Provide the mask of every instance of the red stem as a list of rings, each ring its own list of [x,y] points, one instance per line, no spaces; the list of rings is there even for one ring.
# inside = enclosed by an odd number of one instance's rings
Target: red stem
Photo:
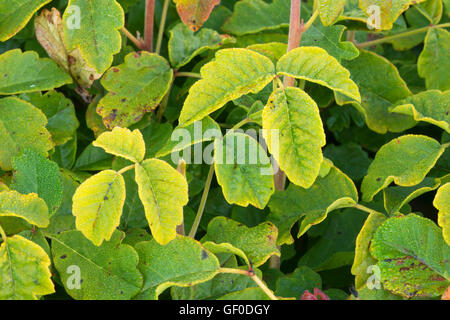
[[[301,0],[291,0],[290,19],[289,39],[288,42],[288,52],[298,47],[299,47],[302,35],[300,16],[301,16]],[[287,87],[294,86],[295,78],[285,77],[284,81],[284,85]]]
[[[153,44],[154,22],[154,16],[155,4],[155,0],[146,0],[145,20],[144,41],[144,47],[146,51],[152,52],[153,50]]]

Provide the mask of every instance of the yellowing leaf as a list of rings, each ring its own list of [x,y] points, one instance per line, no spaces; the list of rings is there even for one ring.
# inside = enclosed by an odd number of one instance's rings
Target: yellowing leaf
[[[266,205],[274,191],[274,187],[273,170],[270,161],[265,152],[256,140],[245,134],[236,132],[228,133],[223,139],[216,139],[214,146],[214,164],[218,183],[222,188],[224,196],[228,203],[235,204],[246,207],[250,204],[258,208],[263,209]]]
[[[257,52],[269,58],[275,65],[279,59],[287,52],[287,45],[286,43],[274,42],[269,42],[271,43],[255,44],[251,45],[246,48]]]
[[[375,157],[368,170],[368,174],[364,177],[361,188],[364,201],[370,202],[377,193],[388,186],[393,182],[400,186],[413,186],[419,184],[425,177],[428,172],[432,169],[436,162],[446,149],[435,140],[426,136],[416,135],[405,135],[391,141],[380,148]]]
[[[397,104],[390,108],[390,111],[396,113],[409,115],[413,117],[415,121],[424,121],[435,125],[450,133],[450,116],[448,107],[450,103],[450,90],[442,93],[438,90],[430,90],[428,91],[424,91],[416,95],[407,98],[397,103]]]
[[[182,110],[179,121],[183,127],[203,118],[213,112],[219,109],[228,102],[236,99],[247,93],[257,93],[275,78],[275,69],[273,63],[266,57],[253,51],[246,49],[225,49],[217,52],[215,60],[205,65],[201,70],[202,79],[196,82],[191,88]]]
[[[154,300],[166,289],[173,286],[186,287],[207,281],[211,279],[218,273],[220,266],[218,259],[198,242],[191,238],[182,236],[178,236],[167,245],[161,245],[156,240],[141,242],[136,245],[136,249],[139,255],[139,269],[144,277],[144,284],[140,293],[135,299]]]
[[[346,95],[357,101],[361,101],[361,97],[357,86],[350,78],[350,72],[346,69],[332,56],[327,53],[324,49],[316,47],[300,47],[289,52],[278,61],[277,68],[278,74],[314,82]]]
[[[50,263],[50,259],[43,249],[37,244],[18,235],[3,240],[0,246],[0,300],[37,300],[39,296],[50,294],[54,292],[54,286],[51,280]]]
[[[5,191],[0,193],[0,216],[11,216],[23,218],[28,222],[42,228],[48,227],[49,222],[49,215],[47,206],[43,200],[34,193],[26,195],[21,194],[16,191]]]
[[[146,113],[154,110],[161,101],[168,90],[173,77],[173,73],[167,61],[162,57],[156,54],[145,52],[132,52],[125,57],[125,63],[116,67],[111,68],[102,79],[102,84],[109,92],[105,97],[100,100],[97,109],[97,113],[102,115],[104,125],[110,129],[116,126],[127,127],[139,121]]]
[[[216,255],[220,253],[230,253],[237,256],[241,257],[248,266],[251,267],[251,264],[246,255],[241,249],[237,248],[231,244],[226,242],[218,244],[214,242],[210,241],[207,241],[203,243],[204,247]]]
[[[154,239],[159,243],[164,245],[176,238],[176,227],[182,223],[183,219],[183,208],[188,202],[188,185],[185,177],[167,163],[163,161],[155,159],[149,159],[141,163],[136,165],[136,180],[138,187],[139,197],[144,205],[145,213],[148,222]]]
[[[185,24],[193,31],[199,30],[202,25],[208,20],[210,14],[214,7],[220,3],[220,0],[174,0],[180,17],[184,24]]]
[[[115,127],[111,132],[105,132],[100,135],[93,143],[94,146],[103,148],[106,152],[114,155],[119,156],[134,162],[140,162],[144,160],[145,154],[145,143],[142,134],[138,129],[131,131],[126,128]]]
[[[0,2],[0,41],[4,42],[15,35],[24,27],[36,11],[37,11],[47,3],[51,2],[51,0],[4,0]]]
[[[346,1],[347,0],[318,0],[317,3],[321,21],[324,26],[328,26],[332,24],[336,21],[343,11]]]
[[[448,245],[450,245],[450,183],[446,183],[446,184],[439,188],[439,189],[432,204],[439,210],[438,217],[438,223],[442,228],[443,237]]]
[[[286,174],[290,181],[297,185],[308,188],[313,184],[319,173],[323,158],[321,149],[326,143],[324,130],[317,105],[305,92],[297,88],[286,88],[275,91],[271,96],[268,103],[263,110],[263,122],[264,136],[268,146],[269,150],[274,156],[280,167]]]
[[[0,167],[4,170],[12,170],[12,159],[21,153],[24,149],[29,148],[37,151],[42,155],[47,155],[47,151],[53,148],[50,134],[45,127],[47,123],[47,119],[43,113],[29,103],[14,97],[0,98]]]
[[[73,197],[73,214],[76,218],[76,228],[96,246],[100,246],[104,240],[109,240],[113,234],[115,229],[119,225],[126,194],[125,189],[125,183],[123,177],[112,170],[105,170],[85,180],[77,189]]]
[[[118,4],[116,0],[92,0],[88,1],[82,0],[69,0],[68,6],[63,15],[63,40],[68,52],[78,48],[82,57],[86,60],[87,64],[101,74],[105,72],[111,65],[113,61],[113,55],[119,52],[121,48],[121,37],[118,30],[124,26],[124,13],[122,7]]]
[[[430,28],[426,36],[423,50],[417,62],[419,75],[423,78],[425,78],[427,89],[438,89],[442,91],[450,90],[450,77],[449,73],[441,70],[450,70],[450,34],[447,30],[439,28]]]
[[[23,52],[19,49],[15,49],[6,52],[0,56],[0,95],[8,95],[29,92],[50,90],[72,82],[70,76],[59,68],[55,62],[47,58],[40,58],[36,52],[32,51]]]

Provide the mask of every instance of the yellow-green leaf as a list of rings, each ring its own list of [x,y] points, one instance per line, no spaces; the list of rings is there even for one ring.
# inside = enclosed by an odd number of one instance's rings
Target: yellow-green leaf
[[[226,242],[218,244],[214,242],[210,241],[207,241],[203,243],[204,247],[216,255],[222,253],[230,253],[237,256],[241,257],[248,266],[251,267],[251,264],[248,258],[244,252],[240,249],[236,247],[231,244]]]
[[[137,122],[148,112],[154,110],[161,101],[168,90],[173,77],[173,73],[167,61],[162,57],[156,54],[145,52],[132,52],[126,56],[124,64],[111,68],[102,79],[102,85],[110,92],[98,102],[97,113],[102,115],[104,125],[110,129],[116,126],[127,127]]]
[[[263,111],[263,122],[264,136],[268,146],[269,150],[274,156],[280,167],[286,174],[290,181],[297,185],[308,188],[313,184],[319,173],[323,158],[321,148],[326,144],[326,140],[322,122],[320,116],[318,107],[313,99],[311,98],[301,89],[292,87],[292,88],[279,89],[273,93]]]
[[[275,65],[279,59],[287,52],[287,45],[286,43],[276,42],[270,42],[268,43],[258,44],[254,44],[247,47],[247,49],[249,49],[257,52],[269,58]]]
[[[2,240],[4,240],[0,247],[0,300],[37,300],[39,296],[50,294],[54,292],[54,286],[51,280],[50,264],[50,259],[43,249],[37,244],[18,235]]]
[[[289,52],[278,61],[277,68],[278,74],[288,76],[313,82],[327,87],[335,91],[346,95],[357,101],[361,101],[361,98],[358,87],[350,78],[350,72],[345,68],[332,56],[327,53],[324,49],[317,47],[300,47]]]
[[[84,236],[93,242],[96,246],[100,246],[104,240],[109,240],[117,226],[119,225],[126,194],[125,189],[125,183],[123,177],[112,170],[105,170],[87,179],[79,186],[74,195],[73,200],[73,214],[76,218],[76,228],[82,232]]]
[[[434,166],[436,162],[445,151],[445,147],[440,144],[435,140],[426,136],[416,135],[405,135],[391,141],[380,148],[375,157],[368,170],[368,174],[364,177],[361,188],[364,201],[370,202],[377,193],[388,186],[393,182],[397,185],[402,186],[413,186],[418,184],[424,179],[426,175]]]
[[[257,93],[275,78],[275,69],[273,64],[270,59],[256,52],[246,49],[227,49],[221,50],[216,53],[216,59],[202,67],[201,72],[202,79],[196,82],[191,88],[182,110],[179,121],[181,126],[186,126],[194,122],[203,118],[223,106],[228,102],[236,99],[247,93]]]
[[[141,132],[137,128],[133,131],[126,128],[115,127],[111,132],[105,132],[100,135],[93,143],[94,146],[103,148],[106,152],[114,155],[119,156],[134,162],[140,162],[144,160],[145,154],[145,143]]]
[[[37,194],[33,193],[26,195],[21,194],[16,191],[5,191],[0,193],[0,216],[11,216],[23,218],[28,222],[42,228],[48,227],[49,221],[49,217],[48,208],[44,201],[40,198],[39,198]]]
[[[343,11],[345,4],[346,4],[346,0],[317,0],[317,4],[320,16],[321,21],[324,26],[328,26],[332,24],[336,21]]]
[[[438,217],[438,223],[442,228],[443,237],[448,245],[450,245],[450,183],[446,183],[446,184],[439,188],[439,189],[432,204],[439,210]]]
[[[100,74],[106,71],[111,65],[113,61],[113,55],[119,52],[121,48],[121,36],[118,30],[124,26],[124,13],[122,7],[118,4],[116,0],[92,0],[88,1],[82,0],[69,0],[67,8],[63,15],[63,39],[68,51],[74,50],[78,48],[82,56],[86,61],[89,66],[94,68]]]
[[[188,202],[188,185],[184,176],[166,162],[156,159],[149,159],[141,163],[136,165],[136,181],[138,185],[139,196],[144,206],[145,214],[154,238],[159,243],[164,245],[176,238],[176,227],[182,223],[183,219],[183,208]]]
[[[51,140],[51,136],[45,127],[47,123],[45,115],[38,109],[29,103],[14,97],[0,98],[0,151],[0,168],[4,170],[12,170],[12,159],[21,153],[25,148],[30,148],[38,152],[42,155],[47,156],[47,151],[53,148],[53,144]]]

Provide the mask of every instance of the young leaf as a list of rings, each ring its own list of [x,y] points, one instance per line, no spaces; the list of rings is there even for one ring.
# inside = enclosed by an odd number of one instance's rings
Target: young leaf
[[[250,204],[258,208],[263,209],[266,205],[274,191],[274,187],[273,170],[270,161],[265,152],[256,140],[245,134],[236,132],[228,133],[223,139],[216,139],[214,146],[214,164],[218,183],[222,188],[224,196],[228,203],[235,204],[246,207]]]
[[[51,136],[45,127],[47,123],[47,119],[43,113],[29,103],[14,97],[0,98],[0,151],[0,168],[4,170],[12,170],[12,159],[21,153],[25,148],[31,148],[43,155],[47,155],[47,151],[53,148],[53,144],[51,140]]]
[[[50,263],[50,259],[43,249],[37,244],[18,235],[4,239],[0,247],[0,282],[0,300],[37,300],[39,296],[50,294],[54,292],[54,286],[51,280]]]
[[[66,291],[72,298],[80,300],[128,300],[137,294],[142,286],[143,280],[142,276],[137,268],[139,256],[131,246],[121,243],[126,234],[120,231],[115,231],[109,241],[105,241],[102,245],[98,247],[94,245],[78,231],[68,231],[52,237],[52,253],[55,266],[61,277],[61,282],[64,286]],[[73,276],[78,274],[79,278]]]
[[[141,163],[136,165],[136,181],[138,185],[139,196],[144,206],[145,214],[154,238],[157,242],[163,245],[167,244],[176,237],[176,227],[182,223],[183,219],[183,208],[188,202],[188,186],[185,177],[167,163],[157,159],[149,159]]]
[[[438,216],[438,223],[442,228],[443,237],[447,244],[450,245],[450,183],[447,183],[441,187],[440,187],[434,199],[433,204],[439,211]]]
[[[275,69],[273,63],[266,57],[251,50],[238,48],[240,49],[225,49],[217,52],[215,60],[205,65],[201,70],[202,79],[196,82],[191,88],[182,110],[179,121],[181,126],[186,126],[202,118],[219,109],[228,102],[236,99],[247,93],[256,93],[260,91],[275,78]]]
[[[44,91],[59,87],[72,82],[71,77],[59,68],[57,64],[48,58],[40,58],[36,52],[32,51],[23,52],[19,49],[13,49],[0,55],[0,95],[7,95],[38,91]]]
[[[316,47],[300,47],[289,52],[280,59],[277,64],[277,71],[279,75],[284,75],[313,82],[319,84],[346,95],[357,101],[361,101],[361,98],[358,87],[350,78],[350,72],[346,69],[332,56],[327,53],[324,49]]]
[[[324,26],[328,26],[334,23],[341,14],[343,11],[346,1],[347,0],[318,0],[317,3],[321,21]]]
[[[392,107],[390,109],[391,112],[409,115],[413,117],[415,121],[424,121],[435,125],[450,133],[450,115],[448,110],[448,106],[450,102],[450,90],[443,92],[443,93],[438,90],[430,90],[428,91],[424,91],[420,93],[402,100]]]
[[[136,249],[139,255],[139,269],[144,277],[144,284],[141,291],[135,299],[155,300],[166,289],[173,286],[186,287],[207,281],[211,279],[218,273],[220,266],[218,259],[198,242],[191,238],[182,236],[178,236],[167,245],[161,245],[155,240],[141,242],[136,245]],[[173,267],[168,268],[169,264]]]
[[[145,143],[142,134],[138,129],[131,131],[126,128],[115,127],[111,132],[105,132],[100,135],[93,143],[94,146],[103,148],[106,152],[114,155],[119,156],[134,162],[140,162],[144,160],[145,154]]]
[[[219,33],[213,30],[205,28],[201,29],[198,33],[195,33],[182,23],[180,23],[170,30],[170,36],[168,46],[170,62],[173,67],[177,69],[187,64],[196,56],[208,50],[215,50],[220,48],[221,46],[235,40],[228,36],[219,34]]]
[[[35,12],[48,3],[52,0],[5,0],[0,3],[0,41],[3,42],[9,39],[18,33],[28,22]]]
[[[22,195],[16,191],[5,191],[0,193],[0,216],[13,216],[23,218],[28,222],[42,228],[48,227],[49,219],[48,208],[44,201],[35,194]]]
[[[111,65],[113,61],[113,55],[118,53],[121,48],[121,37],[118,30],[124,26],[124,14],[123,10],[116,0],[92,0],[88,1],[82,0],[69,0],[68,6],[63,15],[63,40],[66,47],[69,52],[78,48],[82,57],[86,60],[87,64],[101,74],[105,72]]]
[[[358,194],[354,183],[343,173],[333,166],[325,177],[318,177],[312,186],[308,189],[302,188],[291,183],[285,192],[276,192],[269,202],[269,206],[271,211],[268,220],[273,222],[278,228],[279,232],[278,245],[287,244],[292,244],[294,241],[290,233],[291,229],[295,223],[302,218],[298,237],[304,234],[312,225],[316,225],[325,220],[329,212],[342,208],[350,207],[357,203],[358,199]]]
[[[253,228],[249,228],[246,226],[225,217],[216,217],[208,223],[207,233],[202,242],[210,241],[217,244],[228,243],[244,252],[250,262],[253,266],[257,267],[263,264],[273,255],[280,256],[280,253],[276,246],[278,231],[276,227],[271,222],[264,222]]]
[[[97,113],[101,115],[104,123],[107,128],[111,129],[116,126],[127,127],[137,122],[148,112],[153,111],[161,101],[168,90],[173,78],[173,73],[167,61],[162,57],[156,54],[145,52],[132,52],[125,57],[125,63],[116,67],[111,68],[102,79],[102,84],[109,92],[105,97],[100,100],[97,109]]]
[[[313,184],[318,175],[323,158],[321,149],[326,143],[324,130],[317,105],[304,91],[298,88],[286,88],[284,89],[279,89],[273,93],[263,111],[263,122],[264,136],[268,146],[269,150],[274,156],[280,167],[286,174],[290,181],[297,185],[308,188]]]
[[[174,0],[180,17],[184,24],[185,24],[194,32],[200,29],[203,24],[207,21],[214,7],[220,3],[220,0]]]
[[[450,60],[449,56],[450,46],[450,34],[447,30],[438,28],[430,28],[426,36],[423,50],[417,62],[419,75],[423,78],[425,78],[427,89],[437,89],[443,91],[450,90],[450,77],[448,72],[442,72],[442,70],[450,70]]]
[[[85,180],[76,191],[73,197],[73,214],[76,218],[76,228],[96,246],[100,246],[104,240],[110,240],[117,226],[119,225],[126,194],[124,181],[123,177],[112,170],[105,170]]]
[[[377,229],[371,243],[370,252],[378,261],[377,265],[381,272],[381,281],[384,288],[394,293],[407,297],[427,297],[440,296],[450,284],[450,263],[448,259],[450,255],[450,246],[447,245],[442,237],[441,230],[430,220],[413,214],[400,217],[390,218]]]
[[[246,34],[257,33],[262,31],[278,29],[280,28],[289,26],[290,0],[274,0],[270,4],[262,0],[245,0],[236,2],[232,16],[227,21],[222,28],[225,32],[241,36]]]
[[[402,186],[413,186],[419,184],[433,167],[445,150],[445,147],[440,144],[435,140],[426,136],[416,135],[407,135],[394,139],[380,148],[375,157],[368,170],[368,174],[364,177],[361,188],[364,201],[370,202],[377,193],[388,186],[393,182],[397,185]]]
[[[53,214],[60,206],[62,199],[62,187],[58,165],[54,162],[47,159],[43,156],[33,150],[25,149],[21,156],[14,158],[13,162],[14,176],[12,182],[11,187],[23,194],[35,193],[47,203],[49,214]]]

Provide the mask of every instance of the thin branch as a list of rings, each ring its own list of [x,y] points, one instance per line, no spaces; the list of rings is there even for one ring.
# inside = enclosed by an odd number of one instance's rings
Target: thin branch
[[[144,47],[146,51],[152,52],[153,50],[153,44],[154,22],[154,16],[155,4],[155,0],[146,0],[145,15],[145,19],[144,40]]]
[[[359,210],[369,213],[374,213],[384,215],[386,215],[380,212],[369,208],[359,204],[355,204],[354,207]]]
[[[167,15],[170,0],[165,0],[164,2],[162,16],[161,15],[161,20],[158,32],[158,35],[156,47],[156,53],[159,54],[161,49],[162,41],[164,33],[165,26]]]
[[[180,159],[178,164],[177,171],[183,175],[185,178],[186,176],[186,163],[184,159]],[[176,228],[177,234],[183,235],[184,237],[185,233],[184,218],[183,221],[180,225],[179,224]]]
[[[140,40],[138,39],[130,32],[124,27],[122,27],[121,30],[124,35],[138,48],[141,50],[144,50],[144,43]]]
[[[126,172],[135,168],[136,164],[135,164],[122,168],[119,172],[118,170],[117,175],[120,175]]]
[[[175,75],[175,77],[188,77],[197,78],[201,79],[202,77],[199,73],[189,72],[176,72]]]

